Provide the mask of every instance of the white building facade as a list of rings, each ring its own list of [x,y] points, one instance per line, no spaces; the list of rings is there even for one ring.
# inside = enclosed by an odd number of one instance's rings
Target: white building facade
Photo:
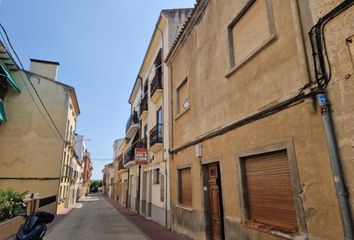
[[[169,172],[169,110],[170,108],[168,99],[170,93],[169,74],[167,67],[164,62],[164,60],[178,33],[191,11],[191,9],[172,9],[170,10],[162,10],[158,20],[133,89],[129,101],[131,105],[133,121],[129,120],[127,124],[126,138],[129,139],[128,150],[125,154],[125,165],[129,170],[128,188],[129,190],[127,206],[141,214],[167,227],[170,227],[170,195],[168,186]],[[147,149],[148,159],[147,164],[139,166],[134,163],[135,156],[133,150],[137,147]]]

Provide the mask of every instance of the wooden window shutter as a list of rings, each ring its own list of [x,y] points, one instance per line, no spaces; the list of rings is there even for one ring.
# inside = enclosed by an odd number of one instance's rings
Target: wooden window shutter
[[[192,206],[192,190],[191,183],[192,185],[191,178],[191,168],[187,168],[183,169],[180,169],[179,172],[179,202],[183,205],[188,206]]]
[[[249,217],[251,221],[272,226],[281,230],[283,229],[295,232],[298,230],[295,206],[287,155],[286,150],[257,155],[244,158],[244,166],[246,182],[249,211]]]

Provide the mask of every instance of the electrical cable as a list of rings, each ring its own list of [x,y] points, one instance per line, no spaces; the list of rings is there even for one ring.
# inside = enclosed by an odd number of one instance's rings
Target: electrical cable
[[[303,93],[300,88],[301,92],[294,96],[273,106],[270,107],[252,115],[235,122],[227,126],[221,128],[208,134],[187,143],[168,151],[172,154],[176,154],[184,149],[202,142],[209,139],[216,137],[238,128],[244,125],[248,124],[279,112],[288,108],[296,105],[300,103],[307,98],[312,98],[316,93],[312,91],[308,93]]]
[[[43,118],[52,132],[59,140],[64,140],[61,137],[61,135],[57,136],[57,131],[54,130],[51,125],[48,121],[48,119],[43,115],[45,114],[41,111],[40,107],[35,100],[35,99],[30,90],[25,80],[22,76],[22,74],[19,74],[21,79],[29,93],[30,96],[34,103],[35,103],[36,107]]]
[[[337,16],[350,7],[354,5],[354,0],[344,0],[344,1],[324,16],[320,18],[316,24],[312,27],[309,33],[313,59],[315,70],[315,75],[317,84],[319,89],[323,89],[327,88],[332,76],[331,64],[330,63],[326,45],[326,41],[324,31],[326,24],[331,20]]]
[[[21,79],[29,93],[30,96],[35,104],[37,109],[41,115],[52,132],[58,138],[57,133],[52,127],[45,116],[44,115],[34,98],[25,80],[23,78],[21,73],[20,75]],[[0,30],[0,35],[2,39],[4,44],[5,44],[6,49],[10,49],[6,42],[6,40],[3,35],[1,31]],[[61,138],[60,140],[62,140]]]
[[[6,30],[2,24],[0,22],[0,26],[6,37],[7,41],[9,44],[10,48],[16,57],[16,58],[20,65],[21,69],[25,74],[36,95],[38,98],[42,106],[50,120],[57,132],[63,142],[64,144],[65,142],[65,140],[61,134],[58,128],[49,112],[44,103],[37,90],[28,76],[28,74],[26,70],[25,70],[21,61],[17,54],[17,53],[12,45]],[[30,94],[32,99],[37,106],[39,111],[39,107],[33,97],[27,85],[23,79],[25,85],[28,90]],[[47,123],[48,123],[42,113],[41,115],[43,116]],[[20,75],[23,80],[21,73]]]
[[[5,45],[6,49],[10,49],[7,44],[2,32],[0,30],[0,35]]]

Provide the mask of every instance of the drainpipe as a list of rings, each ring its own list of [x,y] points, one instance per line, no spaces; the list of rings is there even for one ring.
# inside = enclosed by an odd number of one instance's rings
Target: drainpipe
[[[124,207],[128,208],[129,193],[130,183],[130,166],[128,169],[128,182],[127,183],[128,187],[127,185],[126,196],[126,205],[125,203],[126,206]]]
[[[137,198],[138,206],[136,206],[137,210],[137,214],[141,213],[140,212],[140,190],[141,178],[140,180],[141,176],[141,164],[139,164],[138,173],[138,185]]]
[[[354,4],[354,0],[345,0],[320,19],[313,27],[309,33],[313,54],[313,58],[315,70],[315,76],[319,90],[317,94],[317,98],[327,139],[327,142],[330,160],[332,168],[332,172],[336,190],[341,216],[345,238],[346,240],[350,240],[354,239],[354,232],[350,209],[349,199],[348,198],[341,166],[339,153],[331,114],[330,103],[325,90],[326,89],[331,78],[330,64],[327,56],[324,35],[324,26],[331,20],[350,7]],[[325,51],[326,59],[323,53]],[[327,73],[327,68],[329,69],[329,73]],[[328,65],[326,67],[326,60]]]
[[[320,91],[317,95],[318,104],[319,106],[325,131],[327,138],[327,142],[328,148],[332,169],[338,200],[340,208],[341,214],[345,235],[345,240],[350,240],[354,239],[353,227],[350,210],[349,202],[347,196],[347,192],[345,186],[343,174],[341,168],[339,152],[332,120],[330,105],[327,95],[325,91]]]
[[[171,163],[173,162],[173,158],[174,156],[171,152],[170,150],[173,146],[173,102],[172,98],[173,94],[172,83],[172,77],[173,69],[172,65],[170,65],[169,70],[169,89],[170,95],[168,101],[169,99],[169,109],[170,107],[169,122],[170,126],[169,127],[169,147],[170,149],[168,150],[169,154],[170,166],[169,164],[170,175],[172,170]],[[170,199],[170,227],[173,232],[173,214],[171,200],[171,187],[170,185],[166,185],[169,187]]]
[[[167,183],[168,179],[167,168],[167,161],[164,156],[165,146],[164,141],[165,143],[165,139],[163,137],[162,146],[162,159],[164,163],[164,170],[165,180],[164,184],[165,194],[164,198],[165,202],[165,227],[168,228],[168,213],[167,194]],[[156,28],[159,32],[160,32],[162,45],[161,55],[163,59],[161,62],[161,66],[163,73],[162,77],[163,87],[163,92],[165,91],[165,87],[164,80],[165,69],[163,69],[164,65],[164,36],[162,30],[159,29],[157,25]],[[164,93],[162,96],[162,102],[163,116],[165,115],[164,100]],[[163,129],[164,131],[165,122],[167,121],[163,121]],[[163,134],[164,136],[164,132],[163,130]]]

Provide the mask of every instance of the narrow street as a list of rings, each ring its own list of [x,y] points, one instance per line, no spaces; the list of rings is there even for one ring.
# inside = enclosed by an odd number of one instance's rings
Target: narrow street
[[[93,197],[87,197],[83,202],[82,208],[75,209],[47,234],[45,238],[47,240],[59,240],[67,239],[65,240],[73,239],[77,240],[82,239],[88,240],[101,239],[109,240],[110,239],[150,239],[136,227],[131,223],[120,213],[107,202],[104,198],[91,196]]]

